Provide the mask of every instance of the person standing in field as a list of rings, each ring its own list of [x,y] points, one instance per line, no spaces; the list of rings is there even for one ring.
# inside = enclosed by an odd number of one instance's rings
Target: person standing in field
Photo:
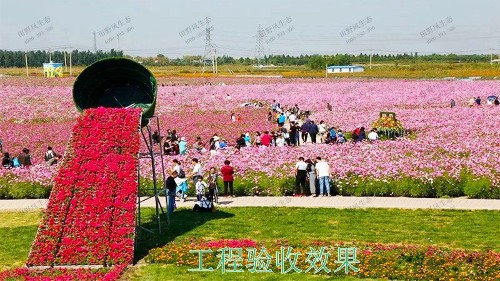
[[[198,182],[198,178],[202,177],[203,174],[202,167],[197,158],[193,158],[192,160],[193,166],[192,174],[191,174],[194,186]]]
[[[278,118],[278,126],[281,127],[283,126],[286,120],[286,117],[284,113],[282,112],[281,112]]]
[[[324,142],[324,138],[326,131],[326,125],[322,119],[318,125],[318,130],[320,141],[320,143],[322,143]]]
[[[219,175],[215,167],[211,167],[209,171],[208,183],[209,191],[210,194],[212,198],[216,198],[216,192],[218,192],[218,187],[217,180]],[[216,203],[218,203],[217,200],[218,199],[216,199]]]
[[[308,131],[311,138],[311,142],[314,144],[316,144],[316,138],[319,131],[319,129],[317,125],[316,125],[314,121],[311,121],[309,127],[309,131]]]
[[[167,189],[168,199],[168,214],[172,214],[175,208],[175,200],[177,184],[176,185],[175,179],[178,175],[177,171],[173,171],[170,176],[169,175],[165,181],[165,188]]]
[[[295,113],[292,111],[288,118],[290,124],[293,123],[295,123],[297,119],[296,113]]]
[[[295,122],[290,121],[289,139],[291,145],[296,146],[297,144],[296,137],[298,133],[297,128],[295,125]]]
[[[314,196],[317,194],[316,189],[316,183],[317,177],[316,175],[315,164],[311,159],[307,159],[305,162],[307,163],[306,172],[307,170],[307,177],[309,182],[310,196]]]
[[[203,177],[201,176],[197,178],[197,181],[195,186],[197,201],[201,201],[201,200],[205,194],[205,190],[208,186],[206,182],[203,181]]]
[[[305,194],[306,189],[306,185],[307,171],[306,172],[307,167],[307,163],[305,162],[303,157],[299,157],[299,161],[296,163],[295,168],[295,195],[300,195]]]
[[[315,165],[316,171],[316,173],[319,179],[320,195],[321,196],[329,196],[330,194],[330,177],[329,179],[330,172],[328,163],[320,157],[317,157],[316,160],[317,160],[317,164]]]
[[[234,175],[234,170],[232,166],[230,166],[230,162],[229,160],[225,160],[224,162],[224,166],[220,170],[222,177],[224,185],[224,195],[225,197],[229,196],[234,197],[233,189]]]
[[[302,124],[301,128],[301,132],[302,142],[305,144],[307,142],[309,130],[310,129],[310,125],[309,120],[307,120]]]

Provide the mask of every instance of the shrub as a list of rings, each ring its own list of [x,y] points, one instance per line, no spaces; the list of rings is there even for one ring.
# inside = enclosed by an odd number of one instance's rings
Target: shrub
[[[495,198],[493,197],[492,197],[495,193],[492,188],[491,183],[489,179],[484,177],[480,177],[482,178],[474,179],[469,179],[464,185],[464,194],[471,198]],[[498,191],[496,193],[498,196]]]

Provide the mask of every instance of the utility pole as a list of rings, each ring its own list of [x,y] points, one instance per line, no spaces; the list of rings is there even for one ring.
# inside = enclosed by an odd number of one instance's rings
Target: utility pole
[[[264,48],[263,43],[264,33],[262,29],[260,23],[258,26],[258,30],[256,40],[256,55],[257,65],[262,65],[262,60],[264,56]]]
[[[203,61],[203,66],[202,73],[204,73],[205,72],[206,64],[207,59],[211,58],[210,59],[212,66],[212,71],[215,75],[216,71],[215,70],[215,57],[214,50],[215,50],[214,46],[211,42],[211,39],[210,28],[205,28],[206,33],[205,46],[205,51],[202,59]]]
[[[93,34],[94,44],[94,53],[98,52],[97,51],[96,38],[96,33],[94,30]]]
[[[370,53],[369,62],[369,67],[371,71],[372,68],[372,53]]]
[[[70,71],[70,76],[72,76],[72,51],[70,47],[69,59]]]
[[[64,61],[65,71],[63,72],[67,72],[67,62],[66,49],[64,49]]]
[[[26,71],[26,76],[29,76],[29,71],[28,64],[27,53],[25,53],[25,57]]]
[[[214,47],[214,58],[215,66],[214,71],[215,69],[214,73],[217,74],[218,72],[218,68],[217,57],[216,50]]]

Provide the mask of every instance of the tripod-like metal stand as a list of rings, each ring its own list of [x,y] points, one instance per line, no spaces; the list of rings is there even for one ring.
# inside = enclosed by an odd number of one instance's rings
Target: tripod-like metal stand
[[[140,166],[138,170],[138,189],[136,221],[136,242],[138,237],[140,238],[142,231],[145,231],[154,235],[154,230],[143,227],[141,219],[141,203],[154,197],[155,203],[155,214],[158,230],[158,234],[161,234],[162,230],[161,223],[161,215],[163,214],[166,219],[166,223],[169,224],[169,215],[167,211],[168,209],[168,200],[164,182],[165,182],[165,170],[163,158],[163,149],[161,145],[161,134],[159,122],[159,119],[156,115],[150,118],[144,119],[142,120],[148,124],[141,128],[141,134],[148,151],[139,153],[139,159],[150,159],[152,171],[152,188],[141,188],[141,179]],[[156,169],[157,161],[156,156],[160,156],[161,172],[158,176]],[[155,122],[154,127],[157,133],[158,139],[153,138],[152,126],[151,122]],[[142,198],[141,199],[141,192],[153,191],[153,195],[148,195]],[[163,194],[165,197],[165,207],[164,209],[160,200],[160,199]],[[159,151],[155,151],[155,147],[159,147]]]

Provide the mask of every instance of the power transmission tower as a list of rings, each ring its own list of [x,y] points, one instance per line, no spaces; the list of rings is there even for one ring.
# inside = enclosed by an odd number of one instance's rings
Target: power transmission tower
[[[94,52],[96,53],[97,52],[96,37],[96,33],[94,30],[93,34],[94,40]]]
[[[203,66],[202,73],[204,73],[207,65],[207,60],[212,66],[212,73],[217,73],[216,65],[217,65],[215,53],[215,47],[211,42],[211,33],[210,35],[211,30],[210,27],[205,29],[206,33],[206,38],[205,51],[202,59],[203,61]]]
[[[260,25],[259,23],[256,43],[256,55],[257,65],[262,65],[262,63],[264,56],[264,48],[263,43],[264,33]]]

